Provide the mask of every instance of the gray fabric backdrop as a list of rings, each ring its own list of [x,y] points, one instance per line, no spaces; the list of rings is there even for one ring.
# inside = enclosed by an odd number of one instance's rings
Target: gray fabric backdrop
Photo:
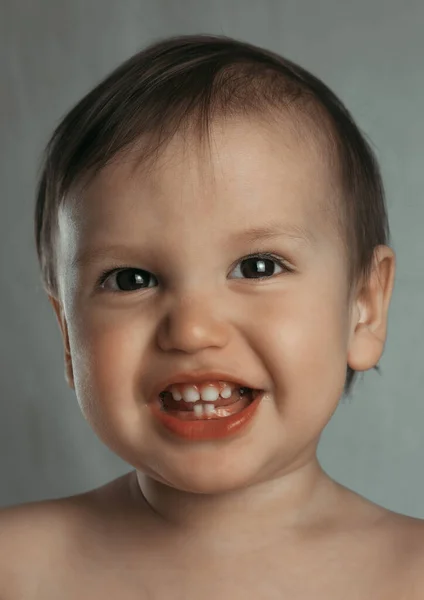
[[[351,401],[342,403],[324,433],[318,452],[325,469],[337,480],[390,509],[424,518],[424,385],[424,238],[422,233],[424,214],[424,57],[424,0],[237,0],[71,0],[0,0],[0,284],[0,506],[68,495],[88,490],[131,469],[99,442],[81,415],[73,392],[67,388],[63,375],[61,339],[52,310],[40,286],[32,230],[34,188],[41,152],[57,120],[105,74],[141,47],[161,36],[188,33],[222,33],[264,46],[286,55],[320,76],[343,99],[375,146],[385,179],[394,246],[398,257],[398,274],[392,306],[388,342],[382,364],[382,376],[370,371],[356,387]]]

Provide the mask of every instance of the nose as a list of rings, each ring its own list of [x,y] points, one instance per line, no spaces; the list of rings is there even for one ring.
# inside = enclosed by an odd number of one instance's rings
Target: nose
[[[161,321],[157,333],[158,346],[164,351],[178,351],[192,354],[208,348],[217,348],[224,347],[229,341],[229,324],[220,319],[214,310],[212,301],[204,298],[197,298],[187,297],[173,304]]]

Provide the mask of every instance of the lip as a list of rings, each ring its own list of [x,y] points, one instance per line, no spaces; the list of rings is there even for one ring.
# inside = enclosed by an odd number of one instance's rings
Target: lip
[[[265,393],[265,390],[256,390],[256,394],[252,402],[240,412],[226,417],[208,419],[190,420],[182,420],[162,410],[158,398],[149,405],[153,417],[159,425],[163,427],[169,432],[181,439],[189,441],[197,441],[216,440],[240,434],[248,427],[256,413],[260,403]]]

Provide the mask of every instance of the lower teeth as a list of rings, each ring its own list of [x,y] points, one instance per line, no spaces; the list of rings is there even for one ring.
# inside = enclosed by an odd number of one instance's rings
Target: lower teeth
[[[209,405],[195,404],[193,408],[195,415],[199,418],[205,416],[210,416],[216,414],[214,405]]]
[[[226,410],[226,407],[221,407],[217,408],[212,404],[194,404],[192,410],[180,410],[168,409],[161,400],[160,402],[161,410],[167,412],[175,412],[182,413],[187,416],[191,414],[198,418],[217,416],[228,416],[229,412]]]
[[[255,396],[248,394],[249,390],[245,388],[240,394],[239,399],[229,405],[217,407],[212,403],[194,403],[191,409],[182,410],[177,408],[171,408],[165,405],[164,400],[160,395],[160,407],[162,411],[167,412],[185,420],[207,419],[228,417],[242,410],[248,406]]]

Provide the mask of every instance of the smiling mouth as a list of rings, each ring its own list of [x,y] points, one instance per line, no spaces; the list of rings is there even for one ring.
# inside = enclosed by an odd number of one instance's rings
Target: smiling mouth
[[[221,397],[215,401],[210,402],[200,399],[194,402],[187,402],[182,398],[177,401],[169,391],[162,392],[159,396],[160,410],[175,418],[187,421],[218,419],[227,418],[233,415],[240,413],[252,403],[259,391],[244,387],[238,387],[233,389],[231,395],[225,399]]]
[[[232,385],[231,394],[226,390],[222,390],[219,398],[215,397],[213,401],[208,401],[207,396],[203,394],[203,389],[200,397],[196,394],[192,396],[187,390],[183,390],[183,394],[179,394],[174,390],[165,390],[152,402],[148,404],[153,418],[160,432],[166,432],[174,437],[191,442],[200,442],[208,440],[217,440],[242,434],[248,431],[250,424],[257,412],[265,391]]]

